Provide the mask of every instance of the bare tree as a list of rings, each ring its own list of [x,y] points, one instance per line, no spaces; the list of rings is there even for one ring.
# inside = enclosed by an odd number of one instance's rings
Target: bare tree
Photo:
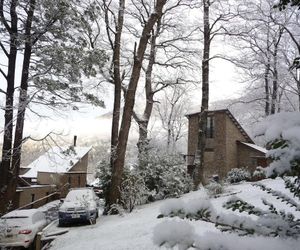
[[[135,97],[137,86],[140,76],[140,74],[148,41],[150,37],[151,32],[155,24],[159,18],[162,14],[162,10],[166,3],[166,0],[157,0],[154,6],[154,10],[150,16],[148,20],[143,27],[142,33],[139,40],[138,44],[135,43],[134,54],[134,61],[128,86],[125,96],[125,101],[118,140],[118,144],[116,150],[116,159],[114,159],[114,165],[113,163],[111,186],[109,192],[108,202],[108,206],[118,203],[120,199],[120,187],[121,185],[125,159],[125,155],[127,144],[132,115],[135,101]]]
[[[186,69],[194,70],[194,65],[189,57],[196,57],[197,50],[192,48],[192,44],[195,39],[196,29],[188,26],[186,22],[181,21],[179,11],[181,13],[194,5],[194,1],[179,0],[169,1],[169,2],[161,17],[158,19],[156,27],[152,31],[152,35],[150,41],[149,55],[146,57],[147,61],[147,65],[144,70],[145,72],[145,89],[145,104],[144,109],[141,115],[135,112],[133,117],[138,125],[139,131],[139,137],[137,145],[139,154],[138,157],[140,165],[143,165],[145,160],[147,160],[148,150],[150,138],[149,139],[148,128],[149,124],[155,102],[155,98],[162,90],[175,85],[192,84],[193,81],[188,82],[188,76],[184,75],[183,71]],[[175,74],[183,76],[174,80],[172,76],[165,74],[170,67]],[[149,9],[144,11],[149,15]],[[185,44],[190,44],[188,49]],[[185,29],[182,27],[189,27],[189,29]]]
[[[288,91],[287,82],[292,80],[288,70],[290,62],[290,51],[291,47],[287,48],[286,44],[289,43],[286,30],[291,24],[292,18],[294,14],[294,10],[288,10],[281,12],[273,8],[275,1],[260,1],[256,2],[251,1],[243,3],[248,11],[239,17],[239,29],[244,30],[244,35],[238,37],[233,41],[241,53],[240,58],[236,58],[232,60],[237,66],[241,68],[244,76],[244,80],[251,83],[247,90],[256,92],[256,88],[261,88],[261,93],[252,100],[263,104],[265,116],[278,112],[284,99],[284,92]]]
[[[156,106],[156,110],[159,116],[162,128],[166,131],[167,137],[167,151],[175,151],[177,142],[184,136],[187,128],[187,120],[184,115],[188,112],[188,107],[190,106],[189,91],[188,86],[181,85],[174,85],[168,89],[164,90],[162,95],[159,100],[159,102]]]
[[[121,58],[120,60],[121,52],[121,41],[124,22],[125,0],[119,0],[118,13],[117,17],[115,16],[114,11],[111,6],[111,2],[105,1],[107,0],[102,0],[102,3],[99,5],[103,8],[105,16],[105,21],[107,37],[109,42],[110,48],[112,52],[112,59],[110,73],[110,78],[105,78],[114,85],[114,102],[112,123],[111,138],[111,167],[112,169],[115,157],[116,148],[118,143],[119,126],[121,103],[121,99],[122,83],[124,76],[121,76]],[[111,23],[110,19],[114,19]]]
[[[210,79],[209,81],[210,69],[210,61],[217,58],[227,58],[223,55],[211,54],[211,43],[219,37],[230,36],[238,36],[241,32],[235,29],[230,29],[230,25],[240,14],[240,9],[235,10],[229,1],[225,0],[214,1],[206,0],[201,1],[203,12],[203,28],[198,28],[201,30],[203,37],[202,68],[202,94],[199,121],[198,144],[196,152],[194,166],[195,164],[194,177],[194,188],[197,189],[200,183],[204,183],[204,154],[206,142],[207,113],[209,106],[209,87]]]

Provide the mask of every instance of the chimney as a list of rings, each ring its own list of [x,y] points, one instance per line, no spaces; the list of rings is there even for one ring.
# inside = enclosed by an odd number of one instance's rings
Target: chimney
[[[74,135],[74,139],[73,146],[76,147],[77,137],[77,135]]]

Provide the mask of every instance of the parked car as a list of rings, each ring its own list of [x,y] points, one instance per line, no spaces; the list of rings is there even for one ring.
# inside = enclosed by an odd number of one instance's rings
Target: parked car
[[[61,226],[68,223],[77,222],[82,222],[86,221],[92,224],[96,224],[96,218],[98,217],[98,213],[99,199],[96,195],[92,188],[76,188],[70,190],[63,202],[59,210],[59,225]]]
[[[45,217],[45,214],[37,209],[27,209],[25,210],[15,210],[6,214],[0,218],[0,247],[23,247],[28,248],[34,241],[37,233],[43,229],[47,225],[47,221]]]

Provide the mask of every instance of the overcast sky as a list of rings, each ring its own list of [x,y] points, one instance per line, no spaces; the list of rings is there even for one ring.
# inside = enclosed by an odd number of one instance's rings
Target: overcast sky
[[[96,136],[105,139],[109,139],[111,122],[109,117],[101,118],[103,114],[108,113],[112,111],[113,99],[112,91],[108,88],[104,94],[104,99],[106,107],[105,109],[91,106],[89,105],[82,105],[78,111],[74,111],[71,109],[57,113],[53,113],[48,110],[41,111],[50,118],[40,118],[27,112],[25,126],[25,135],[31,135],[35,137],[42,136],[52,131],[70,136],[76,134],[82,137],[92,137]],[[211,72],[210,98],[210,102],[232,98],[239,96],[243,87],[238,82],[238,77],[235,71],[235,67],[229,62],[220,59],[216,59],[211,62]],[[198,90],[192,93],[192,99],[193,105],[199,104],[201,100],[201,86],[199,86]],[[0,77],[0,88],[5,90],[6,86],[4,79]],[[3,111],[0,117],[0,127],[2,133],[4,121]],[[1,106],[4,105],[2,94],[1,99]],[[4,58],[0,56],[0,61],[3,63]],[[16,82],[20,82],[20,76],[18,76]],[[20,72],[20,59],[19,57],[18,63]]]

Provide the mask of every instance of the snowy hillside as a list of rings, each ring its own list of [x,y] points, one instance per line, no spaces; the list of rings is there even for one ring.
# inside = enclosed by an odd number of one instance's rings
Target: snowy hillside
[[[162,207],[166,207],[170,200],[165,200],[139,207],[130,214],[122,216],[101,216],[98,220],[96,225],[76,227],[71,227],[69,233],[65,234],[54,241],[51,248],[52,250],[83,249],[94,250],[140,250],[165,249],[165,247],[160,248],[154,244],[154,231],[156,240],[159,235],[168,234],[170,228],[165,228],[165,231],[154,230],[157,225],[166,220],[170,220],[181,221],[177,218],[167,219],[157,219]],[[199,221],[186,221],[192,225],[194,229],[194,233],[200,236],[200,245],[207,249],[217,243],[222,242],[224,249],[233,250],[239,250],[243,249],[252,250],[257,250],[261,249],[266,250],[299,250],[300,240],[276,238],[252,237],[238,237],[237,235],[226,233],[222,233],[211,223]],[[262,197],[275,204],[288,212],[292,212],[298,218],[300,218],[300,212],[293,208],[288,208],[273,196],[252,185],[254,183],[244,183],[236,185],[231,185],[226,187],[226,192],[217,198],[212,198],[211,201],[218,213],[230,214],[237,213],[223,208],[222,205],[233,195],[238,197],[266,211],[268,207],[262,203]],[[278,191],[284,192],[290,197],[296,200],[291,193],[284,188],[284,181],[278,178],[275,180],[268,179],[260,182],[266,186]],[[181,199],[188,205],[191,200],[207,198],[207,194],[202,188],[201,190],[184,195]],[[171,235],[168,236],[171,238],[177,237],[173,230]],[[245,212],[239,215],[248,216]]]

